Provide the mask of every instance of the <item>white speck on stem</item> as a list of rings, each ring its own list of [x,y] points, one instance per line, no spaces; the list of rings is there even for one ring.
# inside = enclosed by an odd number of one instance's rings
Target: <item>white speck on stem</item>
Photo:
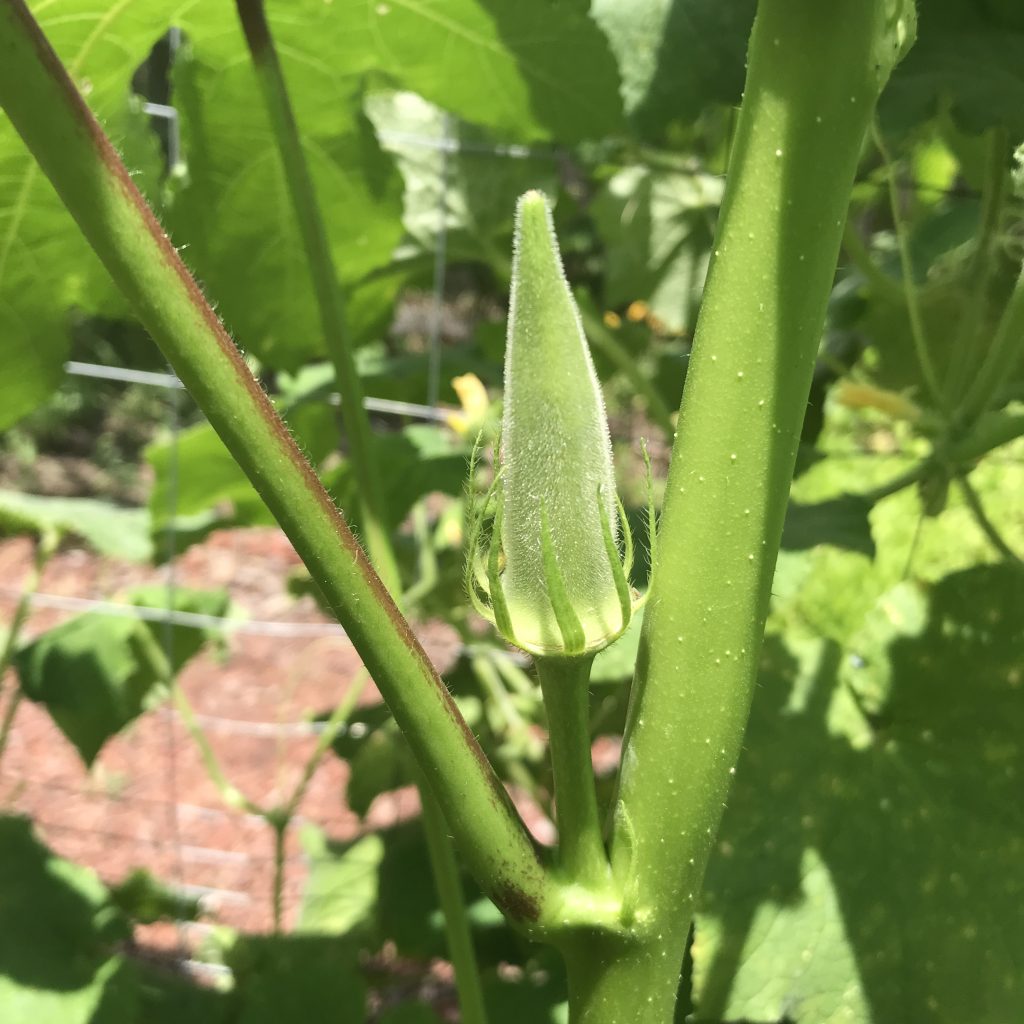
[[[775,150],[775,154],[776,158],[781,158],[783,154],[782,148],[778,148]]]

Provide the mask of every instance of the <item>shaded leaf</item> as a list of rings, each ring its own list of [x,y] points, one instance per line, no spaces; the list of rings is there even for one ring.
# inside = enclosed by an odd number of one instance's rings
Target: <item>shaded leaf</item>
[[[336,1021],[357,1024],[365,1020],[365,986],[356,958],[357,948],[343,940],[300,935],[278,936],[253,936],[240,937],[230,952],[229,963],[236,977],[235,1010],[237,1024],[279,1024],[283,1021]]]
[[[145,869],[136,869],[122,882],[110,889],[110,901],[132,920],[144,924],[150,924],[160,920],[179,921],[195,921],[200,915],[200,905],[197,899],[180,894],[162,883]]]
[[[123,918],[108,903],[106,890],[92,871],[57,857],[36,838],[27,819],[0,815],[0,1020],[41,1024],[129,1024],[135,1020],[136,996],[134,973],[116,948],[131,934]]]
[[[292,368],[326,353],[307,260],[260,90],[231,5],[194,7],[184,25],[191,45],[175,68],[175,100],[182,116],[182,139],[189,172],[170,213],[171,234],[218,305],[218,311],[243,348],[273,367]],[[400,235],[400,181],[360,112],[361,80],[338,54],[354,54],[338,37],[342,9],[323,4],[291,4],[288,18],[269,13],[339,281],[348,287],[373,270],[387,264]]]
[[[188,658],[196,653],[206,638],[206,631],[189,626],[153,623],[131,618],[89,613],[72,619],[43,634],[18,652],[14,659],[22,689],[28,698],[45,705],[58,726],[89,766],[107,740],[137,717],[167,682],[167,668],[176,673]],[[228,604],[224,593],[177,589],[172,593],[175,611],[222,615]],[[156,587],[135,593],[136,604],[166,609],[170,596],[166,588]]]
[[[782,547],[787,550],[800,551],[822,544],[826,544],[874,557],[875,549],[868,518],[873,502],[856,495],[845,495],[839,498],[811,505],[791,501],[787,508],[782,538]]]
[[[591,13],[608,37],[621,69],[623,102],[640,135],[657,140],[663,139],[669,126],[675,122],[690,123],[711,103],[738,104],[743,86],[747,45],[756,5],[754,0],[635,0],[627,5],[612,0],[594,0]]]
[[[303,933],[342,935],[367,926],[374,921],[378,894],[378,875],[383,853],[383,842],[378,835],[368,835],[344,848],[328,842],[321,832],[309,825],[302,834],[303,846],[310,863],[298,928]]]
[[[1024,984],[1015,961],[1024,933],[1016,908],[1024,893],[1024,816],[1017,793],[1023,764],[1024,692],[1021,687],[1024,640],[1016,610],[1024,605],[1024,579],[1010,567],[980,567],[946,577],[928,595],[906,585],[884,597],[845,652],[828,641],[770,642],[745,752],[712,864],[694,946],[696,993],[700,1020],[883,1021],[908,1018],[928,1024],[972,1018],[990,1024],[1015,1019],[1024,1008]]]
[[[978,2],[974,0],[934,0],[920,7],[917,42],[893,74],[881,100],[881,113],[886,123],[906,130],[948,106],[960,129],[974,134],[994,126],[1006,127],[1012,139],[1024,138],[1024,22],[1019,5],[1003,2]]]
[[[496,144],[484,132],[469,125],[447,122],[445,111],[410,92],[378,92],[367,97],[366,108],[385,150],[394,155],[404,181],[403,226],[422,251],[433,252],[442,226],[445,232],[446,258],[452,262],[476,260],[490,265],[500,279],[508,280],[511,272],[509,253],[514,206],[519,196],[530,188],[555,193],[558,168],[551,154],[516,153],[515,157],[487,153]],[[454,152],[423,144],[423,139],[443,139],[447,130]]]
[[[39,496],[0,489],[0,529],[11,532],[29,532],[40,535],[49,531],[81,537],[100,554],[137,561],[147,561],[153,556],[148,512],[144,509],[123,508],[95,499]]]
[[[349,762],[350,772],[346,792],[346,800],[350,809],[361,817],[365,817],[376,796],[410,784],[414,781],[413,766],[403,738],[394,727],[386,727],[374,731],[361,745]]]
[[[542,0],[522,0],[514,5],[495,0],[428,0],[422,3],[389,3],[376,6],[372,24],[378,47],[378,68],[394,81],[468,121],[519,139],[553,137],[565,143],[598,138],[622,128],[622,109],[618,94],[618,73],[607,41],[588,15],[587,5],[579,0],[555,4]],[[352,10],[365,27],[365,14]]]
[[[638,165],[621,169],[607,181],[595,200],[591,211],[605,250],[606,272],[604,302],[610,308],[618,308],[639,299],[646,302],[652,314],[672,332],[683,333],[693,329],[704,282],[716,218],[724,184],[722,179],[698,172],[654,170]]]

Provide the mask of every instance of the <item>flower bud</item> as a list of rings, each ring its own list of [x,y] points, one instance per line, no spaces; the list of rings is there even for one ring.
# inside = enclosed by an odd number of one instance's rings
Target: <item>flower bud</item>
[[[540,655],[578,655],[597,651],[615,640],[629,624],[633,598],[627,579],[632,542],[625,532],[625,559],[619,555],[619,533],[625,522],[615,491],[610,439],[601,391],[574,300],[564,274],[547,199],[537,191],[521,196],[516,211],[511,295],[505,362],[504,407],[498,469],[491,497],[494,513],[488,553],[482,554],[480,519],[471,531],[469,583],[475,601],[511,643]]]

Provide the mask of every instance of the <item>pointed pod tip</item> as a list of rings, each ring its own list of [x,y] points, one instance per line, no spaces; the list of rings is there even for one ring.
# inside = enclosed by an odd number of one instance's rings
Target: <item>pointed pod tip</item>
[[[548,200],[546,194],[540,190],[532,189],[522,194],[519,200],[519,206],[522,208],[530,206],[537,206],[548,207]]]

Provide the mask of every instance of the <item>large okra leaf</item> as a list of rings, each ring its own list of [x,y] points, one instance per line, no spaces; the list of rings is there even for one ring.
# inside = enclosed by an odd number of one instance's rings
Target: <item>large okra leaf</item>
[[[635,0],[627,4],[613,0],[594,0],[591,12],[608,36],[621,68],[623,101],[639,134],[661,140],[672,122],[691,123],[710,103],[738,104],[744,83],[746,51],[756,4],[754,0]]]
[[[979,567],[950,575],[929,590],[903,583],[885,595],[844,647],[822,639],[769,641],[746,748],[708,879],[694,950],[698,1019],[884,1022],[902,1018],[932,1024],[970,1019],[988,1024],[1017,1019],[1024,1010],[1024,986],[1016,951],[1024,946],[1024,927],[1018,909],[1024,893],[1024,818],[1018,792],[1024,761],[1023,637],[1018,610],[1024,606],[1024,577],[1010,567]]]
[[[1005,127],[1014,141],[1024,137],[1024,11],[1014,0],[931,0],[920,6],[918,38],[909,55],[895,71],[882,101],[881,113],[887,123],[904,129],[948,107],[960,128],[973,134],[994,126]]]

